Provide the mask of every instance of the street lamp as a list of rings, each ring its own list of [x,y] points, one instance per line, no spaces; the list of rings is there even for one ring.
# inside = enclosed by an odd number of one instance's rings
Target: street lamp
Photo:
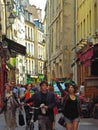
[[[13,24],[16,17],[12,12],[11,12],[8,18],[9,19],[9,23],[12,25]]]
[[[12,26],[13,23],[14,25],[14,21],[16,17],[12,11],[10,13],[7,21],[7,18],[6,19],[6,33],[5,37],[7,37],[7,29],[11,26]],[[2,47],[7,49],[8,44],[7,46],[8,43],[5,41],[3,41]],[[7,22],[8,22],[9,22],[9,25],[7,25]],[[5,16],[7,17],[7,14]],[[6,13],[6,12],[5,11],[5,13]]]
[[[9,13],[9,11],[7,11],[7,7],[8,7],[12,4],[6,4],[6,1],[4,1],[4,4],[0,4],[0,6],[2,6],[2,8],[0,7],[0,90],[1,88],[0,95],[0,107],[4,106],[3,105],[3,99],[2,101],[4,94],[4,85],[7,80],[6,77],[7,79],[6,72],[6,62],[9,58],[10,55],[8,50],[7,52],[8,48],[7,50],[7,44],[8,44],[5,40],[4,42],[3,36],[6,36],[7,38],[7,30],[14,22],[15,16],[14,16],[12,8],[9,8],[11,12]],[[4,14],[1,14],[2,9],[3,8],[5,12],[5,16],[1,16]],[[5,32],[2,33],[2,25],[5,26]],[[10,25],[8,26],[7,22],[9,22]],[[10,14],[8,18],[7,15],[8,14]],[[4,33],[5,33],[5,35],[1,35]],[[2,19],[3,17],[3,21]],[[3,22],[5,23],[2,23]]]

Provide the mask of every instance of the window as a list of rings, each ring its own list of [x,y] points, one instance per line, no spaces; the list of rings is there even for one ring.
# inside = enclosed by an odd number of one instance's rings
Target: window
[[[87,14],[87,36],[89,32],[89,18]]]
[[[29,26],[28,28],[28,39],[29,37]]]
[[[25,25],[25,36],[27,39],[27,27]]]
[[[33,40],[32,37],[32,27],[31,30],[31,40]]]
[[[97,10],[97,5],[95,3],[94,8],[94,25],[95,25],[94,30],[96,33],[97,27],[97,17],[98,19]]]
[[[80,28],[81,32],[81,40],[82,38],[82,21],[81,24],[81,30]]]
[[[31,47],[31,54],[34,55],[34,44],[32,44]]]
[[[28,50],[27,50],[29,54],[30,52],[30,44],[28,42]]]
[[[83,38],[87,37],[84,35],[86,35],[85,30],[85,20],[84,18],[83,25],[83,33],[84,37]]]
[[[27,52],[27,41],[25,44],[26,50]]]
[[[98,76],[98,61],[97,60],[93,62],[92,61],[91,70],[91,74],[95,76]]]
[[[89,12],[89,35],[91,35],[91,9]]]
[[[32,67],[31,65],[32,69],[33,74],[34,72],[33,73],[34,68],[34,65],[32,60]]]
[[[31,70],[30,68],[31,64],[30,66],[30,59],[29,62],[29,74]]]

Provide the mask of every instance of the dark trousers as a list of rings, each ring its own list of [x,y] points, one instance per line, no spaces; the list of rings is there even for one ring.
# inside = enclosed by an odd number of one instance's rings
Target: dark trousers
[[[52,130],[52,120],[51,122],[48,116],[39,115],[38,117],[39,129],[40,130]]]
[[[32,117],[32,114],[30,113],[31,109],[30,110],[29,106],[24,106],[26,117],[26,123],[28,126]]]

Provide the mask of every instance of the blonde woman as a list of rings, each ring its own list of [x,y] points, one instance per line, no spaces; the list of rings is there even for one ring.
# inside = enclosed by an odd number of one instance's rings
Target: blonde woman
[[[16,109],[19,105],[13,94],[11,90],[11,86],[10,88],[9,84],[6,84],[5,93],[4,101],[6,105],[5,104],[6,107],[4,111],[5,120],[8,130],[15,130],[16,126],[17,128],[16,117]]]

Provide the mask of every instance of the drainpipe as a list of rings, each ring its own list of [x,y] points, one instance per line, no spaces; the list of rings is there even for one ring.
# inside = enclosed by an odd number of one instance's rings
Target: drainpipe
[[[74,49],[75,47],[74,52],[74,56],[76,59],[77,51],[77,44],[76,46],[77,38],[77,0],[74,0]],[[74,77],[73,77],[76,82],[77,82],[77,66],[75,62],[74,71],[73,69],[74,73]]]

